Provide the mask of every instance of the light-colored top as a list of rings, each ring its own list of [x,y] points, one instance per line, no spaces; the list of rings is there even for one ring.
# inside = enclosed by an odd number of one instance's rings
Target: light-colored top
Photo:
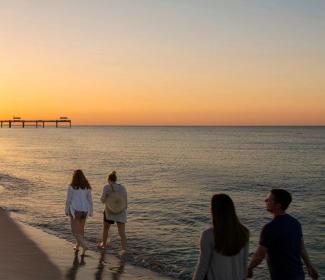
[[[74,217],[75,217],[75,211],[80,211],[87,212],[89,216],[93,216],[93,202],[92,197],[91,190],[86,188],[84,189],[78,188],[80,189],[74,189],[73,187],[69,186],[67,193],[65,212],[67,215],[70,214]]]
[[[105,215],[107,220],[110,220],[121,223],[126,223],[127,221],[127,207],[122,212],[117,214],[111,213],[105,208]],[[118,192],[120,194],[125,197],[126,203],[127,206],[127,194],[126,188],[123,185],[115,183],[114,182],[113,188],[114,186],[114,191]],[[111,185],[109,184],[104,186],[101,198],[101,202],[104,203],[105,203],[106,199],[113,190]]]
[[[241,250],[237,255],[233,256],[225,256],[220,254],[215,251],[215,247],[214,232],[212,227],[202,232],[201,236],[200,245],[200,255],[198,263],[195,271],[193,276],[193,280],[199,280],[203,279],[214,280],[241,280],[246,279],[246,273],[248,254],[248,242]]]

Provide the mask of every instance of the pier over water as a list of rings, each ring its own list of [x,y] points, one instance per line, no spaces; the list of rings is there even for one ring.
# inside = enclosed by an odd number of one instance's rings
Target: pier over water
[[[14,117],[13,119],[9,120],[0,120],[1,129],[4,126],[6,126],[10,128],[14,126],[20,126],[23,128],[26,126],[33,126],[37,128],[39,127],[43,127],[44,128],[46,124],[54,124],[55,122],[55,127],[59,127],[59,124],[63,123],[68,125],[71,129],[71,121],[69,118],[65,117],[60,117],[59,119],[51,120],[41,120],[43,119],[36,120],[32,120],[22,119],[18,117]]]

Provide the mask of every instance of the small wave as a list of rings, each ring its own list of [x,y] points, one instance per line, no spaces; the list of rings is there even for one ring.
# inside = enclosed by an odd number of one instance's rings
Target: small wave
[[[131,249],[132,250],[128,250],[128,254],[123,257],[125,261],[133,265],[145,268],[173,278],[181,279],[185,279],[189,277],[186,277],[188,273],[185,269],[181,271],[178,267],[166,266],[166,264],[155,256],[145,254]]]
[[[3,207],[2,205],[2,210],[3,208],[6,212],[15,213],[20,213],[23,211],[20,209],[9,207]]]
[[[1,174],[0,172],[0,193],[1,191],[1,187],[4,189],[14,190],[19,189],[20,191],[30,187],[34,185],[32,182],[26,179],[13,176],[12,176],[8,174]]]
[[[19,182],[26,182],[26,180],[24,179],[19,178],[14,176],[12,176],[8,174],[1,174],[0,172],[0,181],[5,183],[6,182],[10,182],[14,181]]]

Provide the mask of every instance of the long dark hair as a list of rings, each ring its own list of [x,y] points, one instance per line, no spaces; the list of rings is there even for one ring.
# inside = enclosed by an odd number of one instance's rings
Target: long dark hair
[[[70,186],[74,188],[75,189],[80,189],[78,188],[85,189],[91,189],[91,187],[82,170],[78,169],[79,170],[75,170],[73,174],[72,180],[70,184]]]
[[[232,200],[228,195],[224,194],[215,194],[211,200],[211,208],[215,241],[215,248],[216,252],[226,256],[232,256],[238,254],[243,247],[245,246],[249,239],[249,231],[245,226],[241,224],[236,214],[235,208],[234,204]]]

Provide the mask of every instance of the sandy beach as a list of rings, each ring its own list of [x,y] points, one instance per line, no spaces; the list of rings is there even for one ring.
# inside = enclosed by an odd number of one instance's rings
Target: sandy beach
[[[145,269],[126,264],[120,259],[113,255],[106,252],[87,251],[86,256],[83,258],[73,253],[73,244],[41,230],[24,224],[17,221],[13,218],[7,212],[0,208],[0,244],[2,253],[0,255],[0,279],[13,280],[45,279],[49,280],[56,279],[79,279],[81,280],[90,279],[170,279]]]

